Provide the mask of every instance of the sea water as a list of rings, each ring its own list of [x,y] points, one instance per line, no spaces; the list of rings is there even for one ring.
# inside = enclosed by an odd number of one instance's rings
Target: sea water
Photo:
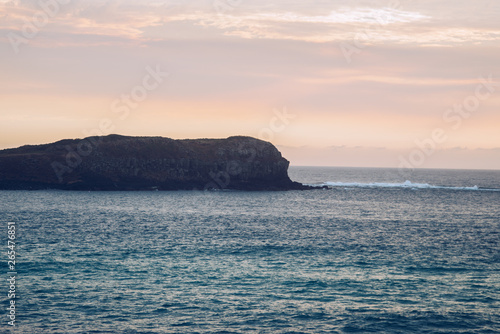
[[[117,192],[25,191],[0,191],[3,234],[3,283],[0,332],[5,333],[416,333],[499,333],[500,327],[500,171],[419,170],[403,175],[392,169],[323,168],[292,167],[289,172],[293,180],[330,188],[307,191],[264,192],[221,191]],[[15,327],[9,325],[7,249],[9,221],[16,226],[16,269]]]

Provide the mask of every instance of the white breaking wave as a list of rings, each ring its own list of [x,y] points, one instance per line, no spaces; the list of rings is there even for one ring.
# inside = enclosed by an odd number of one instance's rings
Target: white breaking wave
[[[326,182],[322,184],[316,184],[310,186],[316,186],[320,187],[324,186],[333,187],[356,188],[397,188],[420,189],[444,189],[453,190],[488,191],[500,191],[500,189],[493,189],[479,188],[477,185],[469,187],[443,186],[432,185],[425,183],[414,183],[408,180],[402,183],[380,183],[376,182],[372,183],[346,182]]]

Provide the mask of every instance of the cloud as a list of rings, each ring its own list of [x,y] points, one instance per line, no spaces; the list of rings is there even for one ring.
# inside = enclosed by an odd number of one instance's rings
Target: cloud
[[[480,17],[465,17],[453,20],[448,19],[443,8],[432,12],[429,7],[415,6],[390,7],[382,2],[374,2],[371,6],[357,5],[355,0],[349,8],[340,2],[328,4],[319,2],[313,6],[314,10],[306,10],[299,3],[278,1],[272,6],[256,2],[235,4],[230,10],[219,12],[212,6],[196,1],[185,4],[175,1],[154,1],[142,3],[131,1],[109,1],[102,3],[91,1],[82,1],[69,4],[56,15],[50,18],[50,26],[46,27],[44,45],[55,45],[62,35],[73,36],[84,45],[92,43],[96,36],[102,36],[95,41],[98,46],[106,42],[113,44],[120,38],[120,43],[127,40],[132,43],[141,43],[154,40],[171,39],[176,33],[198,26],[196,38],[213,38],[234,37],[246,39],[270,39],[293,40],[320,43],[348,41],[355,41],[365,44],[379,44],[388,43],[408,45],[422,45],[445,46],[497,42],[500,38],[500,27],[487,15]],[[39,6],[30,2],[0,2],[0,15],[3,19],[0,28],[19,32],[25,22],[43,9]]]
[[[38,46],[50,47],[70,44],[77,45],[90,45],[115,44],[117,40],[132,42],[144,39],[144,29],[161,25],[163,21],[161,17],[141,8],[137,12],[130,7],[122,7],[116,2],[111,1],[104,4],[96,4],[92,2],[78,2],[47,8],[42,6],[26,2],[0,4],[0,17],[4,17],[0,25],[0,29],[26,37],[26,27],[30,25],[35,26],[39,32],[35,38],[29,38],[31,43]],[[43,24],[37,23],[37,17]],[[42,21],[43,17],[47,21]]]
[[[298,40],[313,42],[328,42],[351,41],[364,44],[376,44],[389,43],[411,45],[437,45],[444,46],[490,42],[500,40],[500,29],[475,28],[464,25],[457,26],[456,22],[449,25],[435,18],[415,12],[405,11],[388,8],[342,8],[325,15],[314,16],[297,14],[289,12],[263,13],[246,15],[228,14],[215,18],[198,17],[198,21],[205,26],[214,26],[224,31],[225,35],[246,38],[260,38]]]

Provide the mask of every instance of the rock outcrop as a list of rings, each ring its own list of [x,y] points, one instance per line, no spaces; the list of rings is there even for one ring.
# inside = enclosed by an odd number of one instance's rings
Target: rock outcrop
[[[187,190],[226,189],[249,190],[301,190],[310,188],[299,183],[290,181],[287,172],[289,163],[271,143],[249,137],[237,136],[224,139],[210,139],[176,140],[160,137],[134,137],[115,135],[98,137],[89,137],[84,139],[64,140],[49,144],[24,146],[0,151],[0,189],[57,189],[80,190]]]

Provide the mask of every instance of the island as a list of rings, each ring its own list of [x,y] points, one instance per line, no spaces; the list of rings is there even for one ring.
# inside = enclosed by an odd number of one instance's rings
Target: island
[[[304,190],[313,188],[291,180],[288,175],[289,162],[284,158],[276,147],[268,142],[247,136],[234,136],[224,139],[186,139],[178,140],[162,137],[137,137],[116,135],[90,137],[79,139],[67,139],[48,144],[38,145],[28,145],[16,148],[0,150],[0,190],[27,190],[50,189],[77,190],[268,190]]]

